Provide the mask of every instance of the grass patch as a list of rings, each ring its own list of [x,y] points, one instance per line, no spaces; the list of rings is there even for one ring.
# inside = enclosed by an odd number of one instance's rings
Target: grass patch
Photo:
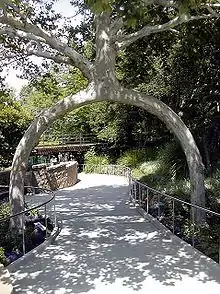
[[[126,151],[122,156],[117,159],[116,163],[119,165],[120,165],[132,168],[136,168],[140,166],[143,162],[147,162],[147,161],[155,159],[156,153],[153,149],[147,148],[143,149],[134,149]]]

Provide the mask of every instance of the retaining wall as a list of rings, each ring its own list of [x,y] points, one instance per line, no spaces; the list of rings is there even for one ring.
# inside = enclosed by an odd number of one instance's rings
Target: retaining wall
[[[69,162],[65,162],[55,165],[49,166],[45,164],[33,165],[31,170],[33,171],[27,172],[25,179],[25,185],[30,186],[42,187],[54,190],[58,189],[72,186],[76,183],[78,178],[77,173],[77,161],[71,161]],[[9,185],[10,177],[10,170],[0,172],[0,185]]]

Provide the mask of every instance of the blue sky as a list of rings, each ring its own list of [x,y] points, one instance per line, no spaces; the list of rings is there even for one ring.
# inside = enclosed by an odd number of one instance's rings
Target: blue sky
[[[15,89],[15,92],[18,93],[21,89],[23,85],[27,84],[28,81],[23,79],[21,79],[16,76],[16,75],[20,72],[11,68],[10,67],[8,74],[5,70],[5,74],[7,75],[6,80],[9,86]],[[58,0],[54,7],[57,12],[59,12],[68,17],[71,17],[74,13],[73,7],[70,4],[69,0]],[[72,24],[77,23],[80,21],[80,17],[78,17],[73,19]],[[33,62],[39,63],[40,61],[40,59],[36,57],[34,57],[31,59],[35,61]]]

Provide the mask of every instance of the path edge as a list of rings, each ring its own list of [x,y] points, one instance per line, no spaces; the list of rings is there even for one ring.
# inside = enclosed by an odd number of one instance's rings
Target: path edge
[[[4,268],[10,272],[8,273],[12,273],[18,270],[21,263],[25,261],[26,262],[35,257],[37,256],[35,255],[42,253],[47,247],[53,243],[59,234],[62,228],[62,222],[60,218],[59,221],[57,217],[57,223],[53,230],[53,231],[49,237],[42,243],[15,261],[14,261]]]

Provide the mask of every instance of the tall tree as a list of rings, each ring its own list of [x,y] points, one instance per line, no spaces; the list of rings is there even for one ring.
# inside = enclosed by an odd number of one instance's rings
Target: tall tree
[[[119,52],[140,39],[156,33],[173,30],[177,26],[190,21],[218,16],[216,11],[219,6],[218,1],[182,0],[171,1],[153,0],[124,1],[120,0],[71,0],[72,4],[84,12],[84,20],[89,29],[85,31],[83,24],[78,29],[73,29],[65,25],[60,26],[58,22],[61,16],[52,10],[54,1],[34,1],[5,0],[1,2],[0,19],[0,25],[1,44],[3,60],[12,60],[15,56],[25,70],[26,67],[30,75],[32,68],[27,57],[34,55],[61,64],[78,67],[88,81],[88,86],[76,94],[70,95],[39,114],[30,125],[18,146],[14,156],[10,187],[10,198],[13,214],[23,210],[23,189],[24,178],[30,152],[48,126],[61,115],[77,107],[96,101],[108,100],[138,106],[157,116],[177,136],[186,155],[191,181],[191,202],[201,205],[205,205],[205,195],[203,175],[203,165],[199,151],[189,130],[177,114],[163,102],[151,96],[124,87],[120,84],[115,71],[116,57]],[[80,48],[82,36],[94,40],[95,55],[93,60],[87,58]],[[165,15],[161,18],[158,14],[162,10]]]
[[[22,107],[21,103],[13,98],[13,94],[8,91],[9,90],[5,90],[0,92],[0,167],[8,167],[12,162],[13,155],[16,149],[17,145],[22,137],[27,127],[31,120],[30,116],[24,107]]]

